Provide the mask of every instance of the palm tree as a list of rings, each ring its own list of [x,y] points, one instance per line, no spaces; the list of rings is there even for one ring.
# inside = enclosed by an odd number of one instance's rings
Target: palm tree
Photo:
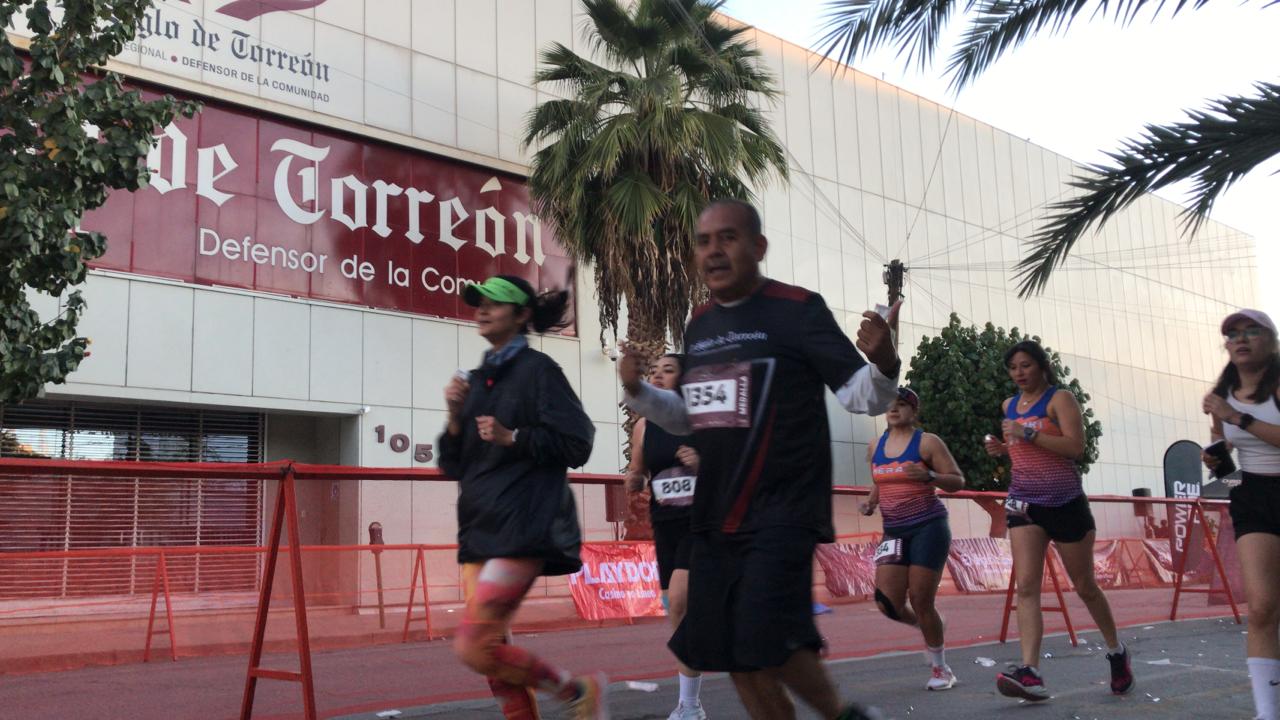
[[[524,145],[541,147],[533,157],[529,188],[535,206],[577,262],[589,264],[594,271],[602,329],[617,335],[620,306],[627,304],[627,340],[655,357],[665,349],[668,334],[679,343],[689,309],[704,294],[691,258],[695,219],[711,198],[726,197],[751,198],[750,189],[774,175],[786,178],[786,154],[756,104],[777,95],[772,77],[757,65],[758,52],[741,37],[748,28],[727,28],[712,17],[724,0],[582,0],[590,22],[589,39],[601,65],[556,42],[543,50],[536,82],[568,89],[567,98],[545,101],[528,114]]]
[[[1280,85],[1258,82],[1253,96],[1228,96],[1209,101],[1207,108],[1188,111],[1186,121],[1168,124],[1147,124],[1138,136],[1123,141],[1119,149],[1108,153],[1112,163],[1090,165],[1070,183],[1081,191],[1076,197],[1051,204],[1049,214],[1030,242],[1031,250],[1016,266],[1020,297],[1042,291],[1054,269],[1063,263],[1078,239],[1145,194],[1183,181],[1192,182],[1192,204],[1183,211],[1183,229],[1193,234],[1207,217],[1215,201],[1231,184],[1280,152]],[[1064,32],[1091,4],[1094,17],[1110,14],[1115,21],[1127,23],[1149,5],[1153,16],[1201,8],[1208,0],[1180,0],[1168,5],[1150,0],[986,0],[967,0],[961,7],[969,21],[946,67],[953,90],[960,90],[994,64],[999,57],[1038,32]],[[956,0],[831,0],[825,20],[824,53],[850,65],[861,54],[881,45],[896,44],[900,55],[924,68],[934,54],[943,28],[957,8]]]

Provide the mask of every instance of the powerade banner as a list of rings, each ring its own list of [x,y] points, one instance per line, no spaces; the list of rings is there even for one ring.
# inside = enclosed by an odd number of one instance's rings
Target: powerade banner
[[[875,588],[875,567],[874,558],[877,543],[853,543],[818,544],[816,551],[816,558],[824,573],[825,585],[833,597],[868,596],[873,595]]]
[[[1107,588],[1121,586],[1123,580],[1124,564],[1123,552],[1124,546],[1124,540],[1102,540],[1096,542],[1094,548],[1094,561],[1095,579],[1100,586]]]
[[[524,178],[397,146],[203,99],[204,109],[191,119],[180,118],[158,132],[146,162],[152,173],[149,186],[135,192],[113,191],[104,206],[85,215],[83,229],[106,233],[107,252],[91,264],[96,268],[448,318],[471,319],[472,313],[460,297],[466,286],[498,273],[521,276],[537,290],[566,289],[572,292],[572,262],[532,208]]]
[[[1204,471],[1201,459],[1201,446],[1189,440],[1181,440],[1170,445],[1164,456],[1164,471],[1165,493],[1168,498],[1196,499],[1200,497]],[[1204,538],[1202,530],[1196,527],[1193,533],[1189,535],[1193,510],[1191,505],[1166,505],[1172,543],[1171,558],[1175,571],[1184,552],[1189,553],[1185,567],[1189,578],[1204,566]]]
[[[979,592],[1004,591],[1008,586],[1012,565],[1012,557],[1008,540],[1004,538],[954,538],[946,562],[959,592]]]
[[[585,620],[601,620],[664,615],[656,556],[653,543],[614,543],[610,544],[584,544],[581,549],[582,569],[569,577],[570,590],[578,613]]]

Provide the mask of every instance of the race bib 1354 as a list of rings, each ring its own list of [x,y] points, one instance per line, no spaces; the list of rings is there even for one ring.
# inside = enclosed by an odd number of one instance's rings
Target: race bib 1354
[[[704,366],[690,369],[685,375],[681,387],[691,428],[697,430],[716,428],[750,428],[751,388],[750,363],[742,363]]]

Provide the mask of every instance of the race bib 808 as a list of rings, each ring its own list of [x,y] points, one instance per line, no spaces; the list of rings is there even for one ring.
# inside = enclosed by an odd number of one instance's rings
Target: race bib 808
[[[696,475],[687,467],[680,466],[660,472],[651,479],[651,486],[654,499],[659,505],[668,506],[686,506],[692,504],[696,485]]]
[[[686,373],[681,389],[685,400],[687,414],[693,430],[716,428],[750,428],[751,388],[750,363],[734,363],[693,368]]]

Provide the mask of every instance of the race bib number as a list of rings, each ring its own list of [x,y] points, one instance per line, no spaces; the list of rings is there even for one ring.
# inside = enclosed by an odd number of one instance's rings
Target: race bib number
[[[898,564],[902,559],[902,539],[892,539],[881,542],[877,548],[874,557],[875,564],[879,565]]]
[[[1004,505],[1007,514],[1027,517],[1028,504],[1026,501],[1013,499],[1015,498],[1006,498]]]
[[[664,506],[687,506],[692,504],[696,485],[696,478],[688,467],[681,466],[663,471],[654,476],[651,483],[653,497],[658,504]]]
[[[733,364],[705,366],[692,369],[686,373],[681,389],[684,397],[690,425],[693,430],[717,428],[750,428],[751,375],[749,362]]]

